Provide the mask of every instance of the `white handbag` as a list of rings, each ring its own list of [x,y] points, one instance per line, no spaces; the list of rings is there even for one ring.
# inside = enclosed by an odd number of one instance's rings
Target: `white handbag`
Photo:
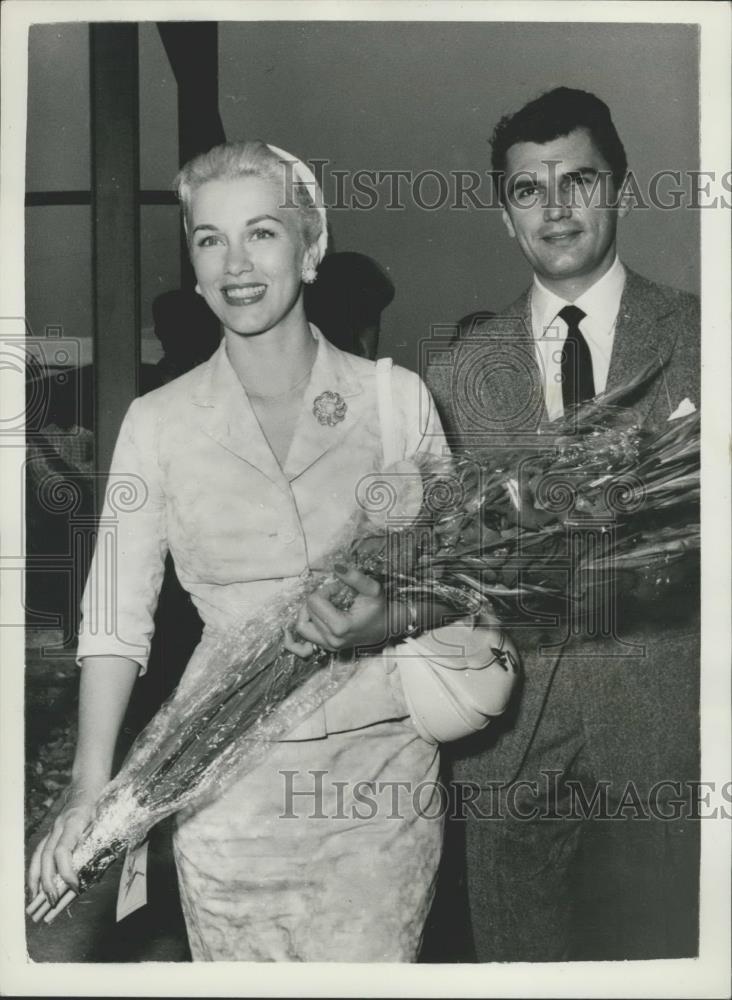
[[[466,625],[450,625],[427,632],[417,638],[408,638],[393,648],[400,678],[410,716],[420,736],[428,742],[437,743],[460,739],[486,727],[492,719],[505,711],[518,678],[519,658],[512,643],[504,633],[492,626]]]

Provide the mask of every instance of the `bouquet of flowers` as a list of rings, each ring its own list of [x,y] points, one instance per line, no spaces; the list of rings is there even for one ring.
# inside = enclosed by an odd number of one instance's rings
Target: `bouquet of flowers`
[[[284,630],[294,625],[301,602],[318,586],[335,584],[334,564],[348,562],[380,581],[390,601],[437,601],[459,617],[487,609],[504,624],[523,623],[548,611],[564,613],[586,601],[594,585],[620,572],[651,581],[652,592],[693,574],[699,547],[699,415],[695,412],[671,422],[661,433],[644,430],[631,410],[614,405],[653,373],[645,372],[631,385],[579,407],[555,425],[550,447],[460,453],[450,458],[419,455],[359,483],[357,512],[319,577],[309,573],[284,592],[277,602],[211,647],[137,739],[117,777],[104,789],[94,820],[72,854],[81,892],[99,880],[112,861],[143,840],[148,830],[165,817],[218,793],[229,781],[253,769],[266,755],[270,741],[283,737],[350,679],[358,668],[357,658],[320,653],[303,660],[283,647]],[[49,922],[76,896],[58,876],[59,901],[54,908],[41,892],[27,909],[34,919]],[[567,534],[582,528],[603,544],[580,545],[572,558],[572,574],[556,575],[557,554],[566,550]],[[343,584],[330,599],[345,611],[354,593]]]

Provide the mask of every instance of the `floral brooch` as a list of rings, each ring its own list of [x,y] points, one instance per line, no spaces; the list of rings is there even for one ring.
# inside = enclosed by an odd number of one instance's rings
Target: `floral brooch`
[[[314,400],[313,409],[313,414],[321,425],[334,426],[338,423],[344,420],[347,409],[347,404],[339,393],[328,390],[326,390]]]

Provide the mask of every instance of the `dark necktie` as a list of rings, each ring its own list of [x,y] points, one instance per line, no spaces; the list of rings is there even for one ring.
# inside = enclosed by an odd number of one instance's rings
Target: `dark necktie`
[[[587,314],[575,305],[567,305],[558,314],[567,324],[568,332],[561,356],[561,367],[563,402],[565,410],[595,396],[595,389],[591,354],[589,346],[579,327],[579,323]]]

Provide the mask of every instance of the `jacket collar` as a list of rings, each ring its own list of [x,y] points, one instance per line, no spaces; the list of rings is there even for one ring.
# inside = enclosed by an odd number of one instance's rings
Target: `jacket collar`
[[[521,328],[525,333],[527,338],[533,342],[531,307],[531,293],[533,285],[528,287],[512,304],[502,311],[502,314],[511,319],[517,319],[521,321]]]
[[[196,370],[191,398],[194,406],[200,409],[204,431],[225,448],[257,469],[273,482],[283,487],[339,442],[353,427],[361,408],[357,397],[363,392],[352,357],[331,345],[317,328],[311,325],[311,331],[317,342],[317,350],[309,381],[303,397],[303,404],[283,469],[277,461],[260,427],[247,395],[229,361],[224,340],[211,358]],[[315,400],[327,391],[337,393],[346,405],[344,418],[332,426],[320,423],[313,410]]]
[[[519,366],[522,377],[520,382],[516,383],[516,374],[510,367],[506,367],[505,371],[501,377],[505,383],[504,393],[508,399],[516,399],[529,393],[531,398],[544,399],[543,381],[540,369],[536,360],[532,321],[532,292],[533,286],[529,286],[518,298],[502,311],[502,315],[506,318],[511,336],[517,336],[523,345]],[[534,430],[539,431],[551,427],[545,403],[539,407],[531,421]],[[527,376],[530,383],[527,387],[525,380]]]

